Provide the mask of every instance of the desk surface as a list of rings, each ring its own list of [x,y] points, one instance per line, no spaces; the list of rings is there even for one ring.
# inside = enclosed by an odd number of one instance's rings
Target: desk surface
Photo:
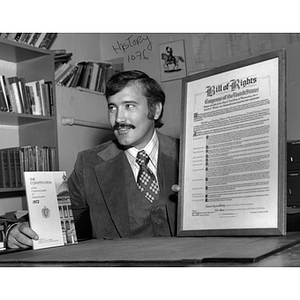
[[[28,250],[9,253],[0,253],[0,267],[9,266],[129,266],[244,266],[300,266],[300,232],[290,232],[286,236],[270,237],[195,237],[163,238],[127,239],[105,240],[91,240],[79,242],[78,244],[53,248],[34,250]]]

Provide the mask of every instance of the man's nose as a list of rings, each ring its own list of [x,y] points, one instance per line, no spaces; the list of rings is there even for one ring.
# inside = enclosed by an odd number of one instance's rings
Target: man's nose
[[[121,123],[121,122],[125,122],[126,120],[126,114],[122,108],[120,108],[117,110],[116,117],[116,122]]]

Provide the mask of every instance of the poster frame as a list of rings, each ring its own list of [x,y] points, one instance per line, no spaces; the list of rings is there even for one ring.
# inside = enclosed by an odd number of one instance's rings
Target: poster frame
[[[182,93],[181,116],[180,149],[179,180],[180,190],[178,196],[178,217],[177,236],[257,236],[282,235],[286,235],[286,153],[286,60],[286,53],[284,48],[226,65],[188,76],[182,79]],[[276,162],[278,166],[277,186],[278,190],[277,195],[277,199],[269,199],[277,202],[277,226],[265,227],[256,226],[249,228],[244,227],[242,222],[238,224],[235,228],[226,228],[219,224],[215,226],[210,224],[208,229],[201,227],[190,229],[188,223],[190,217],[186,217],[184,213],[185,206],[187,199],[184,199],[185,190],[188,182],[191,181],[191,174],[187,174],[186,168],[188,152],[186,154],[187,138],[187,119],[192,116],[187,115],[188,106],[192,105],[193,101],[188,100],[189,84],[198,81],[199,83],[203,80],[222,74],[226,76],[228,73],[228,80],[230,80],[230,71],[239,69],[244,70],[244,67],[253,66],[259,66],[261,62],[272,61],[278,62],[277,74],[278,82],[275,83],[278,89],[277,99],[278,115],[278,125],[276,134],[278,138],[278,159]],[[261,219],[265,217],[262,213]],[[206,222],[210,222],[208,217]]]

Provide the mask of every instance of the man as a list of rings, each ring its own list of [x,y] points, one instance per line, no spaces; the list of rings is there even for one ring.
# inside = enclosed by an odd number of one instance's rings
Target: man
[[[107,83],[106,94],[108,105],[108,118],[115,135],[116,139],[79,153],[72,173],[69,178],[69,187],[76,227],[80,237],[106,238],[107,239],[129,237],[173,236],[176,234],[177,194],[172,191],[172,186],[178,182],[178,140],[159,133],[155,128],[160,128],[163,124],[161,120],[166,96],[156,81],[141,71],[125,71],[113,75]],[[31,230],[27,224],[22,223],[12,227],[8,235],[8,246],[12,248],[20,247],[24,248],[32,245],[32,239],[38,239],[38,234]]]

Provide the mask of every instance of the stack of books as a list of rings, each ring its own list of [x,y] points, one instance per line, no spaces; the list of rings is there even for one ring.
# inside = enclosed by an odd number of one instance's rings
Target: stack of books
[[[50,50],[55,53],[54,54],[55,70],[57,70],[62,64],[67,63],[71,60],[73,54],[69,52],[66,51],[66,49],[56,49],[54,50]]]
[[[55,81],[56,85],[77,88],[83,90],[98,92],[104,94],[105,90],[106,83],[108,80],[116,71],[111,65],[110,63],[100,62],[87,61],[83,61],[76,64],[65,63],[56,69],[55,74]]]
[[[50,48],[57,36],[57,33],[0,33],[0,38],[5,39],[11,40],[17,42],[22,43],[39,48],[45,49],[47,50]]]
[[[0,110],[2,111],[20,113],[36,115],[49,116],[54,116],[53,97],[53,90],[52,81],[46,81],[43,79],[31,82],[25,82],[25,78],[20,78],[16,76],[11,77],[7,77],[3,75],[0,75]]]
[[[56,148],[48,146],[23,146],[19,147],[15,147],[0,149],[0,188],[5,188],[24,187],[24,180],[23,176],[25,171],[54,171],[57,169],[56,158]]]

